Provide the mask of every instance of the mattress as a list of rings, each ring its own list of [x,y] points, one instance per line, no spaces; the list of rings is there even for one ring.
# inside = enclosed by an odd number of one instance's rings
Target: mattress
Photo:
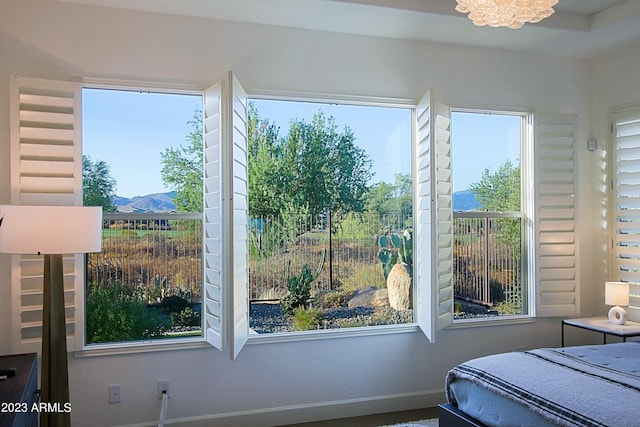
[[[488,426],[625,426],[640,425],[640,341],[614,344],[545,349],[499,354],[471,360],[456,367],[447,373],[446,390],[448,402]]]

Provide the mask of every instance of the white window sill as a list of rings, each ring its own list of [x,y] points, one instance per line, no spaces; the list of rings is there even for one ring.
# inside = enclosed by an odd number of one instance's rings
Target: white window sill
[[[196,337],[192,338],[188,338],[141,341],[137,341],[118,343],[94,344],[85,346],[83,350],[79,350],[74,353],[75,357],[84,357],[105,356],[163,351],[180,350],[199,348],[213,348],[201,337]]]
[[[329,329],[295,332],[260,334],[250,334],[247,345],[261,344],[269,344],[281,342],[291,342],[306,341],[328,339],[334,339],[393,334],[421,332],[416,323],[411,323],[407,324],[400,324],[334,329]]]
[[[421,332],[419,328],[414,322],[410,324],[390,325],[324,330],[263,334],[253,334],[249,336],[248,345],[269,344],[284,342],[295,342],[328,339],[334,339],[392,334]],[[118,343],[96,344],[90,345],[74,353],[74,357],[91,357],[141,353],[163,351],[195,349],[206,348],[214,348],[199,336],[198,338],[187,338],[171,340],[154,340]]]
[[[500,326],[504,326],[518,324],[533,323],[537,321],[534,317],[526,315],[520,316],[490,317],[468,319],[454,320],[452,324],[446,327],[445,330],[460,329],[480,327]]]

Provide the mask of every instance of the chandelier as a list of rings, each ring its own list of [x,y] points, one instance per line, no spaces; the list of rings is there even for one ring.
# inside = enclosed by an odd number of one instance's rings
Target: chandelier
[[[475,25],[480,26],[488,25],[492,27],[496,27],[505,26],[514,29],[521,28],[526,22],[535,23],[550,16],[554,13],[553,6],[558,3],[558,0],[456,0],[458,4],[456,10],[462,13],[469,13],[468,17],[472,20]]]

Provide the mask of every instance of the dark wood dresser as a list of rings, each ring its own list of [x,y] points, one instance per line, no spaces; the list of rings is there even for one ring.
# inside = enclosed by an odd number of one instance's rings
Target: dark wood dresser
[[[15,376],[9,377],[5,380],[0,380],[0,427],[38,427],[38,411],[33,411],[33,405],[38,402],[37,379],[37,356],[34,352],[27,354],[23,354],[0,356],[0,370],[15,368],[16,371]]]

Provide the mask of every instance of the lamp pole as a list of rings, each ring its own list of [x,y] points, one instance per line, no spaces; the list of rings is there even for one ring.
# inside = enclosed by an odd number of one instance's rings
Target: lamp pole
[[[43,318],[42,356],[41,379],[41,400],[52,405],[40,413],[40,427],[63,427],[70,426],[70,414],[65,407],[69,402],[68,366],[66,336],[63,263],[61,254],[44,254]]]

